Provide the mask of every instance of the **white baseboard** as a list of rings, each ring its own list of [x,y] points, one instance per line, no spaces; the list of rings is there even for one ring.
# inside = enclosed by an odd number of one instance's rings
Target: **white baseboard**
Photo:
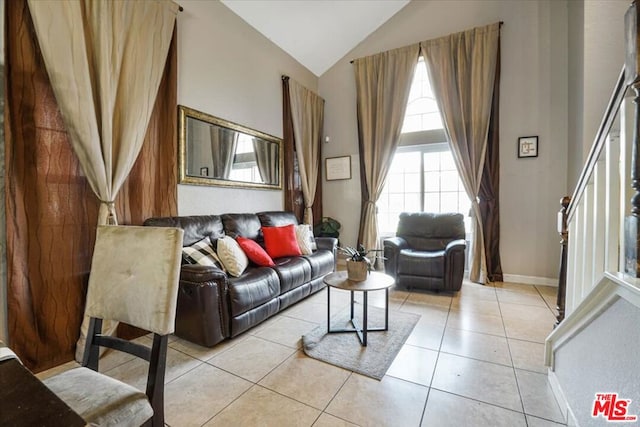
[[[565,423],[569,426],[573,426],[580,427],[571,409],[559,383],[558,379],[554,371],[548,368],[548,381],[556,400],[565,420]]]
[[[558,278],[551,278],[534,276],[530,276],[509,274],[503,274],[503,281],[506,282],[523,284],[551,286],[558,287]]]

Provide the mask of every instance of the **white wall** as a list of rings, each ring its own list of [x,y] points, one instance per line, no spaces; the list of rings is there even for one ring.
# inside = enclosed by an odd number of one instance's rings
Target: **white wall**
[[[582,2],[569,1],[570,12],[569,19],[570,48],[569,52],[570,100],[569,108],[570,124],[570,148],[572,156],[569,160],[569,189],[574,188],[592,145],[606,107],[624,62],[624,15],[630,2],[626,0],[590,0]]]
[[[580,426],[602,426],[606,424],[602,418],[591,418],[596,393],[619,392],[619,399],[632,399],[629,415],[640,415],[638,400],[640,396],[640,383],[636,380],[639,367],[638,356],[640,349],[640,333],[637,327],[640,321],[640,309],[624,299],[619,299],[609,307],[595,320],[555,352],[555,374],[570,407]]]
[[[413,1],[320,77],[319,92],[326,100],[325,134],[331,137],[331,142],[323,145],[323,157],[352,155],[353,177],[350,181],[324,182],[323,201],[325,214],[336,218],[343,223],[342,241],[354,245],[357,235],[360,207],[360,196],[354,77],[349,60],[394,48],[503,20],[502,34],[502,63],[500,108],[501,214],[501,254],[504,273],[523,276],[556,277],[559,258],[558,236],[555,230],[555,219],[561,197],[566,193],[567,137],[567,3],[563,1],[516,2],[510,1],[451,1]],[[516,145],[518,136],[539,135],[539,157],[535,159],[516,159]]]
[[[186,0],[180,2],[184,9],[178,16],[178,103],[204,112],[282,138],[282,114],[281,75],[285,74],[312,90],[317,90],[318,80],[316,76],[255,30],[218,1],[202,1]],[[180,215],[211,214],[230,212],[255,212],[263,210],[278,210],[283,208],[283,191],[234,189],[185,185],[178,185],[178,211]]]
[[[584,1],[568,1],[569,12],[568,25],[568,43],[569,47],[568,54],[569,89],[568,110],[568,148],[571,155],[568,159],[568,195],[570,195],[577,182],[586,157],[583,134],[584,106]]]

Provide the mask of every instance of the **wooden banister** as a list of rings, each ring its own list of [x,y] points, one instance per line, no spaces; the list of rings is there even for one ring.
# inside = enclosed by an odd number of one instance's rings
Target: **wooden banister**
[[[564,318],[565,313],[566,295],[567,263],[568,226],[567,217],[568,207],[572,197],[566,196],[561,199],[561,209],[558,213],[558,231],[561,237],[561,257],[557,297],[556,306],[558,313],[556,317],[557,320],[555,326],[557,326]]]
[[[625,14],[626,53],[624,73],[625,73],[625,84],[634,89],[635,97],[633,101],[635,105],[633,129],[631,169],[631,186],[635,192],[631,198],[631,215],[626,217],[624,225],[625,241],[625,273],[636,277],[640,277],[640,259],[639,255],[640,235],[640,162],[638,158],[639,149],[640,105],[640,59],[638,54],[639,40],[638,30],[639,12],[636,1],[635,0]]]

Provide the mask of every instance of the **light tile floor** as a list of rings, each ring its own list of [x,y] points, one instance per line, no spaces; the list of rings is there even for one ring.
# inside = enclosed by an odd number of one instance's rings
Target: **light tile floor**
[[[483,286],[465,281],[461,291],[454,294],[395,289],[390,293],[390,309],[420,314],[422,317],[381,382],[307,357],[301,350],[300,336],[326,321],[326,291],[319,292],[238,337],[211,348],[204,348],[175,337],[170,338],[165,393],[166,424],[170,426],[428,426],[525,426],[548,427],[561,425],[566,422],[551,392],[543,362],[544,339],[553,327],[556,288],[505,283]],[[144,364],[127,356],[108,354],[101,360],[101,371],[138,387],[145,383]],[[348,295],[332,289],[332,307],[339,308],[348,305]],[[370,293],[370,304],[380,306],[384,305],[384,292]],[[69,363],[38,375],[43,378],[75,365]],[[147,336],[139,339],[151,343]]]

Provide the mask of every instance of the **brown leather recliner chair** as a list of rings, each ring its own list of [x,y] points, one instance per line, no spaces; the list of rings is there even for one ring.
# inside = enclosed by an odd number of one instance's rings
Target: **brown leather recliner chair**
[[[433,290],[456,291],[460,290],[464,274],[465,254],[465,231],[463,215],[456,213],[401,213],[397,230],[396,237],[384,239],[385,272],[395,278],[397,285],[409,288],[415,288]]]

